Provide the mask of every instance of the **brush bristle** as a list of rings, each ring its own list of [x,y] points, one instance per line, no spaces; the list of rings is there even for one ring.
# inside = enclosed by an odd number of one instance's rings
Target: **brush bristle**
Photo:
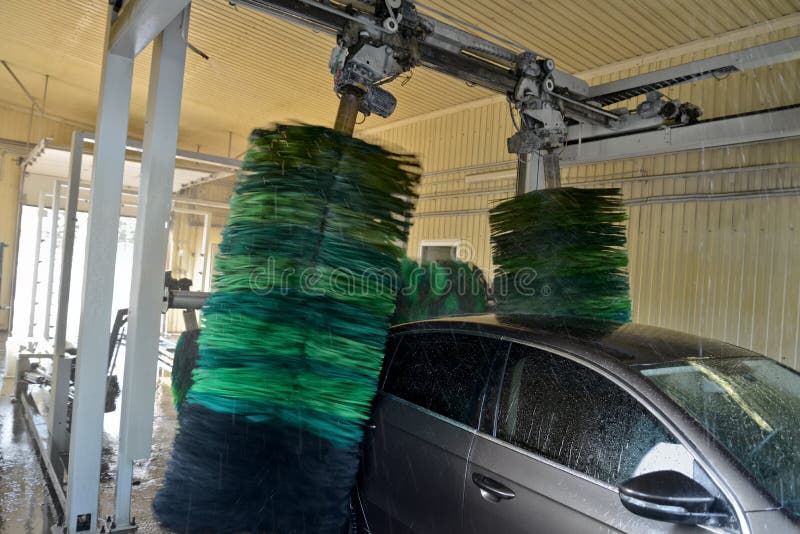
[[[500,274],[494,279],[493,292],[499,311],[505,313],[527,313],[539,315],[583,317],[621,321],[629,321],[631,308],[628,277],[625,226],[626,214],[619,189],[596,189],[560,188],[529,192],[499,204],[490,211],[494,263]]]
[[[180,409],[193,382],[192,377],[192,373],[196,365],[199,354],[198,339],[200,330],[189,330],[182,333],[178,339],[173,356],[173,363],[171,371],[171,390],[176,411]]]
[[[324,128],[293,125],[255,131],[231,201],[231,210],[216,261],[212,293],[204,307],[195,380],[180,411],[179,430],[163,487],[153,506],[161,524],[181,531],[338,532],[347,520],[347,502],[358,464],[358,451],[381,369],[385,339],[394,309],[402,244],[406,238],[418,175],[416,161]]]

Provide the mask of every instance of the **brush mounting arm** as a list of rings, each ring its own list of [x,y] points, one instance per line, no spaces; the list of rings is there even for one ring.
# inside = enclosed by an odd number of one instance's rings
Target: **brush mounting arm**
[[[669,101],[658,92],[648,97],[649,106],[644,114],[624,108],[609,111],[603,107],[618,102],[622,93],[634,95],[653,93],[655,87],[662,88],[689,80],[684,76],[673,76],[659,82],[648,80],[646,86],[627,85],[622,89],[616,86],[607,91],[593,91],[585,81],[557,69],[553,60],[534,52],[515,49],[471,33],[453,25],[420,13],[412,0],[233,0],[233,2],[336,37],[338,45],[333,52],[330,65],[336,94],[359,97],[358,112],[388,117],[394,110],[397,101],[382,85],[419,65],[507,96],[518,117],[518,131],[509,141],[509,150],[516,153],[549,152],[564,146],[567,138],[567,125],[581,122],[619,132],[630,129],[641,119],[647,118],[649,126],[654,117],[662,117],[664,122],[693,122],[703,112],[697,107]],[[346,108],[349,129],[354,106],[351,102]],[[725,68],[714,64],[713,69]]]

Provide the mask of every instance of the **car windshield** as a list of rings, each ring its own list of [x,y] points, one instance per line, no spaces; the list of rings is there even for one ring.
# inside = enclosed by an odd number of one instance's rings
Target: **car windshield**
[[[800,375],[768,358],[693,359],[666,366],[643,368],[640,372],[683,408],[715,437],[751,473],[752,477],[792,515],[800,517]]]

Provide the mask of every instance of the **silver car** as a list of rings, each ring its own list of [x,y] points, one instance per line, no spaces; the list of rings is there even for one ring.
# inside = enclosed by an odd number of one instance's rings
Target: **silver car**
[[[389,339],[374,416],[368,430],[355,505],[360,531],[378,534],[642,532],[688,532],[692,531],[773,533],[800,532],[800,375],[768,358],[729,344],[644,325],[485,315],[425,321],[395,327]]]

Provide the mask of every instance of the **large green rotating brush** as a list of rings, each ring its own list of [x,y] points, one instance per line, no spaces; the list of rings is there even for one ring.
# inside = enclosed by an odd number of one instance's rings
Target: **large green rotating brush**
[[[629,321],[631,307],[628,282],[625,225],[626,216],[619,189],[595,189],[560,188],[533,191],[498,204],[490,212],[494,264],[502,273],[494,279],[493,290],[498,312],[575,317]]]
[[[164,484],[152,504],[157,518],[166,527],[183,532],[341,533],[347,522],[349,497],[356,475],[364,423],[369,416],[382,361],[385,338],[395,306],[396,281],[407,233],[418,174],[416,161],[318,126],[279,126],[272,130],[255,130],[231,202],[231,211],[217,258],[213,291],[204,307],[198,359],[191,387],[179,411],[179,428]]]

